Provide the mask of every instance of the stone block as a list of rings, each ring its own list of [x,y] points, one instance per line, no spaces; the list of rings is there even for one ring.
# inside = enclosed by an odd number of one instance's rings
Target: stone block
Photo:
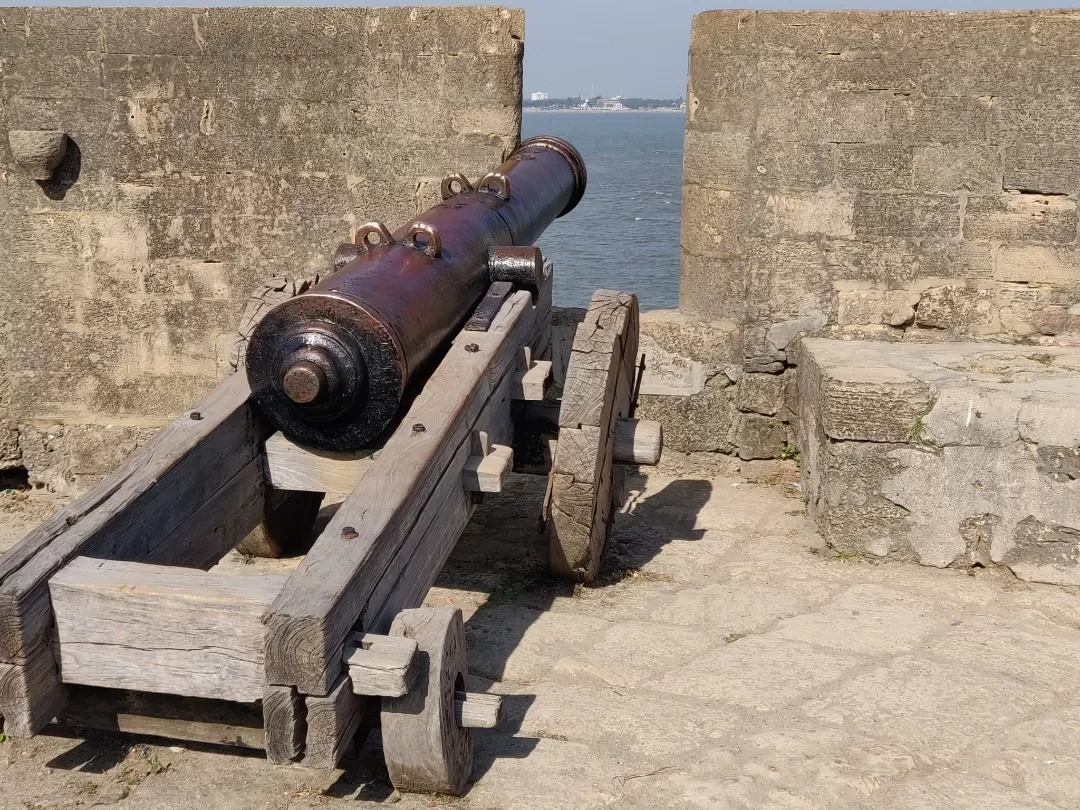
[[[838,181],[846,188],[859,190],[889,190],[910,191],[913,187],[913,151],[910,146],[888,144],[839,144],[838,149]]]
[[[681,244],[687,252],[703,256],[730,257],[740,255],[740,238],[743,234],[750,193],[712,188],[698,185],[685,184],[683,194]]]
[[[908,194],[859,193],[855,198],[853,225],[857,237],[909,237],[939,239],[952,239],[960,232],[960,204],[958,199],[939,196]]]
[[[1074,11],[1062,10],[1036,15],[1031,22],[1031,43],[1036,48],[1055,55],[1073,55],[1080,54],[1080,16]]]
[[[796,188],[817,189],[830,184],[835,176],[834,161],[834,144],[810,144],[768,140],[758,144],[753,152],[754,170],[757,176],[757,183],[766,187],[782,189],[792,189]]]
[[[751,373],[741,375],[736,396],[738,406],[741,411],[766,416],[776,416],[782,407],[786,375]]]
[[[890,97],[885,110],[886,134],[891,141],[915,144],[923,142],[952,143],[989,143],[991,111],[989,102],[976,98],[950,97],[927,98],[920,95]]]
[[[1029,48],[1031,40],[1031,30],[1034,17],[1030,11],[977,11],[969,14],[950,15],[949,45],[954,51],[1002,54],[1017,56],[1025,54]]]
[[[729,189],[746,188],[750,179],[749,166],[750,136],[747,132],[725,130],[711,131],[687,130],[684,143],[683,182],[697,185]]]
[[[829,188],[816,191],[796,192],[755,191],[752,196],[752,215],[751,226],[755,233],[778,237],[799,237],[816,236],[849,237],[853,235],[852,224],[855,200],[854,194]]]
[[[903,290],[871,290],[858,290],[840,291],[839,298],[838,323],[842,326],[849,326],[882,324],[895,327],[905,326],[913,320],[915,315],[914,304],[918,301],[918,296]]]
[[[895,287],[909,284],[917,279],[926,277],[945,278],[965,275],[962,271],[962,246],[954,242],[897,238],[873,242],[838,240],[827,240],[824,253],[825,261],[829,273],[834,279],[873,283],[888,287]],[[986,275],[992,274],[988,267]]]
[[[745,51],[757,42],[756,35],[757,14],[753,11],[741,10],[712,10],[695,14],[692,20],[690,38],[690,50],[692,54],[704,51]]]
[[[1002,148],[1003,174],[1002,185],[1004,189],[1040,194],[1069,194],[1076,198],[1080,192],[1080,156],[1069,146],[1058,144],[1041,144],[1019,143]]]
[[[1001,156],[997,148],[972,145],[947,144],[917,147],[914,151],[913,164],[913,186],[918,191],[937,194],[968,192],[979,194],[997,192],[1002,186]]]
[[[1080,112],[1071,105],[1061,105],[1059,98],[1002,98],[994,104],[991,132],[995,142],[1008,145],[1017,144],[1032,144],[1067,143],[1080,136]]]
[[[40,429],[25,424],[19,427],[19,442],[23,465],[28,469],[30,483],[35,486],[42,486],[50,491],[67,495],[77,494],[99,482],[121,465],[129,455],[150,440],[157,431],[158,427],[110,427],[99,425],[56,425]]]
[[[881,140],[885,133],[885,115],[886,99],[881,96],[837,92],[831,93],[810,94],[793,98],[781,98],[765,97],[762,101],[757,127],[758,134],[774,140],[820,142],[868,142]]]
[[[1080,353],[1076,348],[1015,346],[973,343],[923,345],[846,342],[812,339],[802,341],[798,374],[804,480],[812,515],[832,545],[853,551],[912,560],[935,567],[980,565],[1006,567],[1022,579],[1059,584],[1080,583],[1080,471],[1073,451],[1080,446]]]
[[[1080,284],[1080,258],[1075,247],[1056,245],[1017,245],[1003,244],[995,251],[993,278],[999,281],[1027,284],[1062,286]]]
[[[1065,197],[1023,193],[1006,193],[1001,195],[972,197],[968,199],[964,216],[963,235],[965,239],[990,240],[1025,240],[1055,243],[1075,243],[1077,235],[1077,210],[1076,201]]]
[[[920,296],[915,315],[915,324],[921,327],[946,330],[951,329],[969,330],[982,326],[989,327],[993,325],[996,314],[994,310],[994,290],[962,286],[941,286],[927,289]]]
[[[681,252],[679,303],[680,309],[686,312],[708,318],[716,318],[734,323],[741,323],[745,317],[748,261],[742,258],[719,258],[696,255],[683,248]]]
[[[757,414],[749,413],[741,416],[736,439],[739,457],[745,460],[778,458],[789,437],[788,429],[780,420]]]

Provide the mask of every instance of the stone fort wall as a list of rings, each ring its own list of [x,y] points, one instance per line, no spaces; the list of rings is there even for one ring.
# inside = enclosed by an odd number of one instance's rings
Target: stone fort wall
[[[32,482],[74,490],[105,473],[162,424],[209,392],[228,368],[239,319],[252,290],[271,276],[308,277],[327,267],[333,250],[359,222],[380,218],[394,227],[438,200],[439,180],[452,169],[474,176],[497,164],[519,139],[524,14],[496,6],[416,9],[314,8],[10,8],[0,10],[0,119],[6,127],[0,151],[0,469],[26,466]],[[59,129],[71,140],[51,180],[36,180],[13,159],[8,134]]]
[[[691,36],[683,204],[680,319],[694,321],[679,332],[668,323],[647,326],[661,346],[697,369],[690,395],[645,404],[672,424],[696,420],[695,429],[666,432],[674,449],[736,452],[744,458],[776,457],[792,439],[794,350],[800,335],[899,342],[932,342],[970,338],[1002,342],[1061,343],[1080,330],[1080,260],[1077,243],[1080,182],[1080,15],[1075,12],[775,12],[711,11],[695,17]]]

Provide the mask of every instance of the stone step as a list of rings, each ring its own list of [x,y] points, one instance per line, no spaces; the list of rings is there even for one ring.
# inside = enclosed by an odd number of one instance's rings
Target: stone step
[[[803,485],[813,517],[828,542],[838,550],[909,560],[934,567],[1005,566],[1022,580],[1080,586],[1080,347],[1022,346],[987,343],[904,344],[808,339],[802,341],[798,366],[799,416]]]

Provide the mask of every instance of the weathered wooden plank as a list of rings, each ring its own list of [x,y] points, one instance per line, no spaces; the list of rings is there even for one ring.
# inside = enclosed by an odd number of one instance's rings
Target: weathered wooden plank
[[[386,573],[377,583],[361,617],[363,626],[373,632],[387,632],[398,613],[403,610],[418,607],[434,582],[465,528],[474,509],[474,503],[469,493],[453,481],[452,476],[445,476],[425,506],[413,530],[397,551]],[[512,434],[508,376],[503,378],[496,393],[478,419],[476,427],[496,441],[509,441]],[[469,457],[469,442],[463,442],[449,468],[454,470]]]
[[[662,424],[656,421],[633,419],[616,419],[613,443],[613,458],[616,462],[632,464],[653,465],[659,463],[663,446]]]
[[[140,562],[200,569],[208,569],[214,565],[246,535],[259,525],[264,518],[266,489],[262,459],[255,457],[244,466],[185,521],[174,528],[159,542],[154,545]]]
[[[0,663],[25,663],[30,652],[41,648],[51,622],[47,583],[49,577],[68,561],[79,555],[116,559],[142,560],[152,556],[159,561],[183,560],[193,553],[189,545],[204,546],[205,538],[180,529],[260,453],[265,424],[248,402],[249,391],[245,375],[238,374],[226,379],[211,395],[183,417],[167,426],[117,473],[99,486],[56,514],[0,558]]]
[[[349,750],[371,701],[378,699],[355,694],[348,674],[342,674],[327,696],[306,696],[307,716],[307,730],[304,756],[302,762],[305,766],[328,769],[335,768]]]
[[[350,453],[314,450],[300,446],[277,431],[265,442],[265,455],[269,482],[275,489],[321,492],[346,493],[351,492],[374,463],[372,456],[376,450],[363,450]]]
[[[285,575],[223,575],[191,569],[77,557],[50,579],[50,591],[56,622],[62,679],[64,683],[254,703],[263,698],[264,679],[262,615],[286,582]]]
[[[274,763],[283,764],[296,760],[303,753],[306,728],[306,704],[303,696],[299,694],[295,687],[281,686],[266,686],[264,689],[262,707],[265,732],[265,746],[268,760]]]
[[[369,470],[340,508],[267,614],[267,670],[269,682],[295,685],[307,694],[326,694],[341,670],[341,648],[379,582],[386,576],[395,581],[398,571],[388,571],[398,551],[415,527],[424,507],[450,469],[451,462],[466,443],[500,383],[512,370],[520,348],[531,335],[538,313],[527,292],[518,292],[508,301],[487,332],[459,336]],[[457,489],[461,491],[460,465],[454,468]]]
[[[227,701],[190,698],[79,686],[70,687],[70,699],[67,707],[57,719],[59,725],[82,729],[92,729],[244,748],[261,749],[265,747],[265,736],[262,723],[262,714],[257,705],[236,703]]]
[[[559,440],[552,466],[549,488],[551,527],[551,562],[553,573],[570,580],[592,581],[597,575],[612,516],[613,456],[617,420],[629,417],[631,402],[638,332],[637,299],[634,295],[602,290],[594,294],[583,322],[577,328],[565,383],[559,418]]]
[[[502,720],[502,696],[488,693],[469,693],[457,691],[454,696],[455,719],[458,725],[463,728],[496,728]]]
[[[409,639],[369,633],[357,633],[351,635],[346,641],[342,659],[348,668],[353,690],[359,695],[398,697],[407,693],[415,680],[419,666],[416,642]]]

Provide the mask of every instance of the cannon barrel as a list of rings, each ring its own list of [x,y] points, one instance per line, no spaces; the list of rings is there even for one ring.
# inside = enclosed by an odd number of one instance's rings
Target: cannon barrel
[[[553,220],[573,210],[584,193],[587,175],[580,153],[564,140],[544,136],[523,141],[500,166],[473,186],[460,174],[449,175],[442,183],[443,200],[392,234],[377,222],[359,227],[352,244],[339,253],[336,272],[310,290],[273,308],[257,325],[248,344],[246,368],[253,397],[269,420],[287,435],[304,445],[325,450],[355,450],[366,446],[391,425],[412,379],[459,329],[485,293],[492,278],[488,263],[489,247],[531,245]]]

